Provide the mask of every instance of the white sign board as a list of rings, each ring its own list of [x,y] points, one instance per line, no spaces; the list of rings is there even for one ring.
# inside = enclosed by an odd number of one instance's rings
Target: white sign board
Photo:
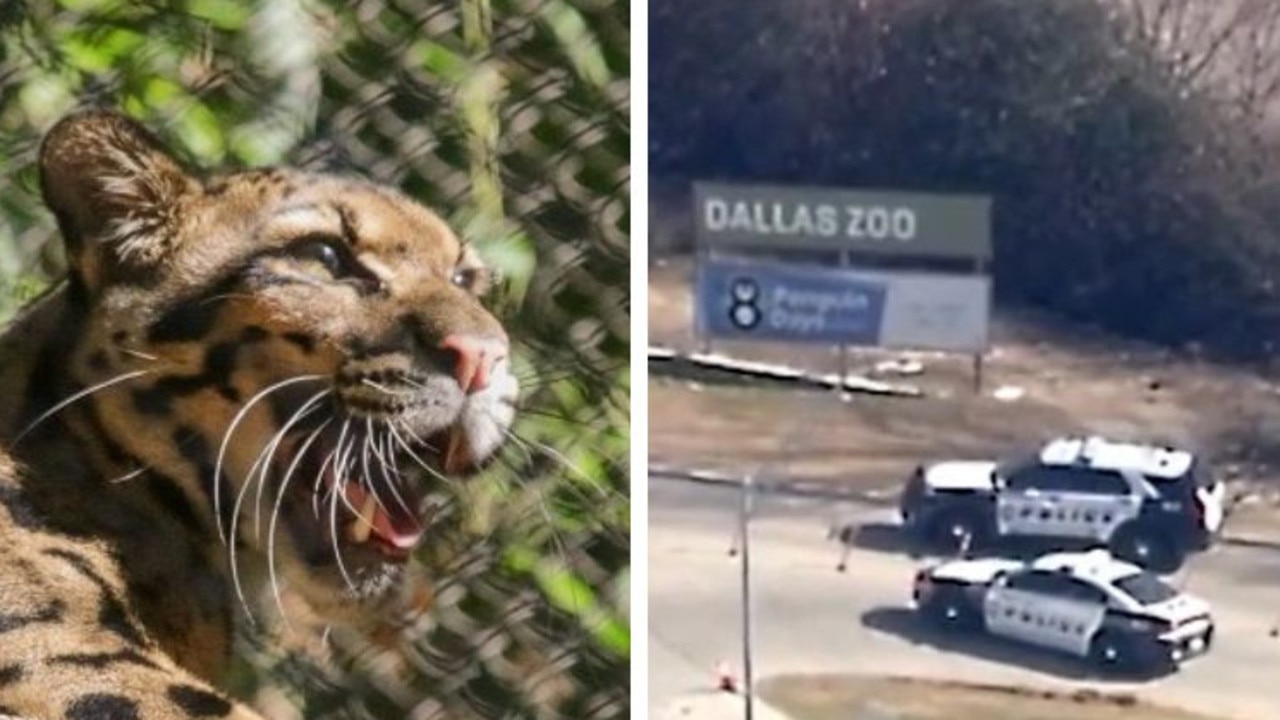
[[[988,276],[960,275],[923,272],[858,270],[851,272],[852,276],[886,287],[880,327],[879,343],[881,347],[930,349],[979,353],[989,348],[989,323],[991,299],[991,281]]]

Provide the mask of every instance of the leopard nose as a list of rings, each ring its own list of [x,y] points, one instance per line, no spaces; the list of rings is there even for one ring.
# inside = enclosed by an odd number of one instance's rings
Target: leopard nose
[[[472,335],[456,334],[445,337],[439,345],[440,349],[450,352],[454,355],[454,375],[463,391],[468,395],[482,391],[489,385],[493,368],[507,357],[508,347],[503,340],[490,337]]]

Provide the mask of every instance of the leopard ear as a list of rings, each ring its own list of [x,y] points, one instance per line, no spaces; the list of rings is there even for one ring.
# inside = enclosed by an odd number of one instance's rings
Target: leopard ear
[[[105,110],[86,110],[63,118],[48,132],[41,147],[39,164],[44,201],[56,216],[63,235],[71,270],[91,292],[110,282],[127,279],[163,260],[173,248],[184,201],[199,192],[200,184],[147,129],[121,114]]]

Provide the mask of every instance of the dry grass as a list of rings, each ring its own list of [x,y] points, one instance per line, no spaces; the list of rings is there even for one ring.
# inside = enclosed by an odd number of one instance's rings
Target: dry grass
[[[1105,694],[1094,691],[1056,692],[911,679],[860,676],[821,675],[817,676],[781,676],[764,680],[760,696],[796,720],[1223,720],[1179,710],[1156,707],[1124,694]]]

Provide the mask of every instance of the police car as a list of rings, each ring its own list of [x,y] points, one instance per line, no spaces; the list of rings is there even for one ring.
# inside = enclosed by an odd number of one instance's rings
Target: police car
[[[912,596],[918,613],[933,624],[949,629],[980,631],[1087,659],[1104,671],[1146,675],[1174,670],[1185,660],[1207,651],[1213,643],[1214,624],[1208,604],[1195,596],[1178,591],[1147,570],[1114,558],[1105,550],[1053,553],[1028,562],[996,558],[951,561],[916,573]]]
[[[899,506],[906,530],[934,549],[948,553],[962,552],[994,540],[1029,537],[1054,541],[1056,550],[1106,546],[1118,557],[1161,572],[1176,570],[1190,552],[1206,548],[1223,524],[1225,487],[1210,476],[1199,457],[1188,451],[1152,445],[1115,442],[1099,437],[1064,437],[1050,440],[1033,456],[1006,462],[952,461],[918,467],[905,486]]]

